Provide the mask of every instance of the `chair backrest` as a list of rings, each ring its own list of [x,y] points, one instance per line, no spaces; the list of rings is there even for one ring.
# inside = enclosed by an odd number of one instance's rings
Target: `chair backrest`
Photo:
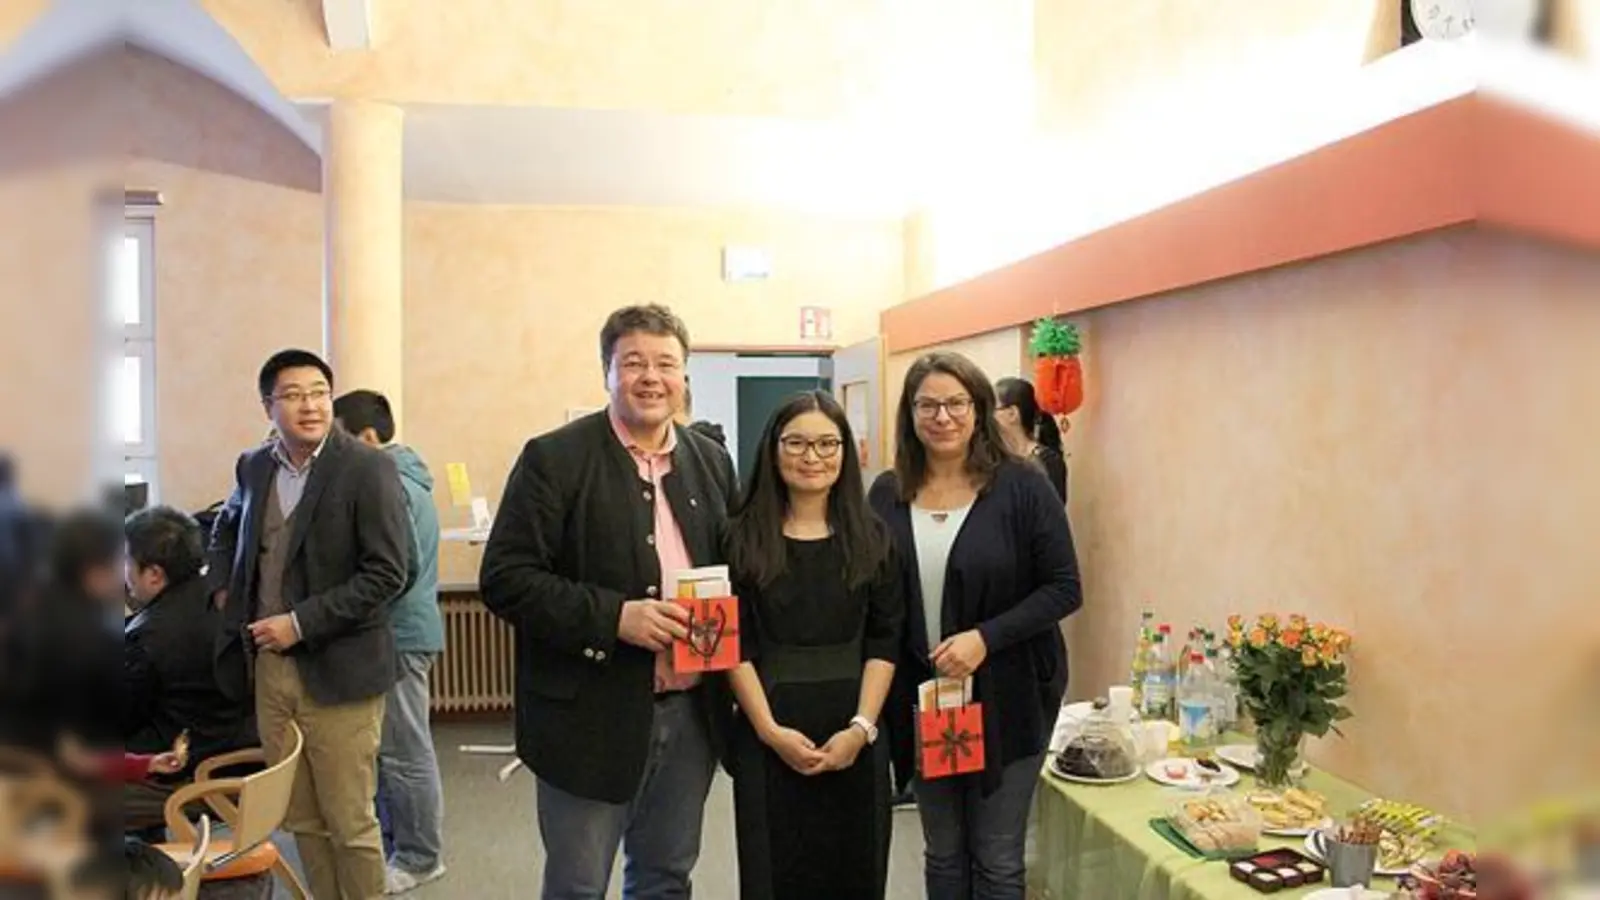
[[[292,787],[303,750],[303,736],[298,726],[292,721],[286,723],[289,750],[282,760],[275,765],[246,777],[238,799],[239,817],[234,836],[234,847],[239,850],[251,848],[267,840],[282,823],[287,811]]]
[[[210,849],[211,833],[211,821],[209,816],[202,815],[198,824],[196,840],[187,865],[183,873],[183,886],[179,900],[197,900],[204,874],[207,855]]]

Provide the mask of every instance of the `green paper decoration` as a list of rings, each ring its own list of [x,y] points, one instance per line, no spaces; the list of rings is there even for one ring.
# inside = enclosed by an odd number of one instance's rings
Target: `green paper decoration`
[[[1081,351],[1082,340],[1078,329],[1074,324],[1047,317],[1037,320],[1030,342],[1030,352],[1036,357],[1040,358],[1077,356]]]

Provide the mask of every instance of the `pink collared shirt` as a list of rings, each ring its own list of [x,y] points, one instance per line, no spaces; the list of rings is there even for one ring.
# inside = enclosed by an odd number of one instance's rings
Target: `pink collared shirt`
[[[639,446],[615,412],[610,410],[609,417],[614,431],[619,441],[635,460],[641,480],[650,483],[654,513],[654,543],[663,582],[671,572],[693,568],[693,562],[679,526],[663,489],[663,478],[672,471],[672,455],[677,443],[675,427],[669,427],[666,443],[659,451],[648,451]],[[655,686],[657,693],[686,690],[698,684],[699,678],[695,674],[679,675],[673,671],[670,651],[657,655]],[[657,596],[665,599],[664,584],[657,584]]]

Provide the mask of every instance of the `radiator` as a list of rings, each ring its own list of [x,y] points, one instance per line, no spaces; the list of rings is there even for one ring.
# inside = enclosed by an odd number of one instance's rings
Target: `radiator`
[[[490,613],[475,594],[444,595],[440,601],[445,631],[445,649],[431,674],[431,710],[443,713],[511,711],[514,703],[514,637],[510,626]]]

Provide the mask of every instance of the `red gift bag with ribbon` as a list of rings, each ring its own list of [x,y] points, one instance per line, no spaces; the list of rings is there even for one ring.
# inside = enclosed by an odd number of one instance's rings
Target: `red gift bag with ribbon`
[[[928,780],[980,772],[985,769],[983,714],[982,703],[971,703],[949,708],[918,711],[918,764],[921,777]]]
[[[725,671],[735,669],[742,662],[739,638],[739,605],[736,596],[715,597],[678,598],[674,601],[689,612],[688,639],[673,642],[673,670],[681,674]]]

